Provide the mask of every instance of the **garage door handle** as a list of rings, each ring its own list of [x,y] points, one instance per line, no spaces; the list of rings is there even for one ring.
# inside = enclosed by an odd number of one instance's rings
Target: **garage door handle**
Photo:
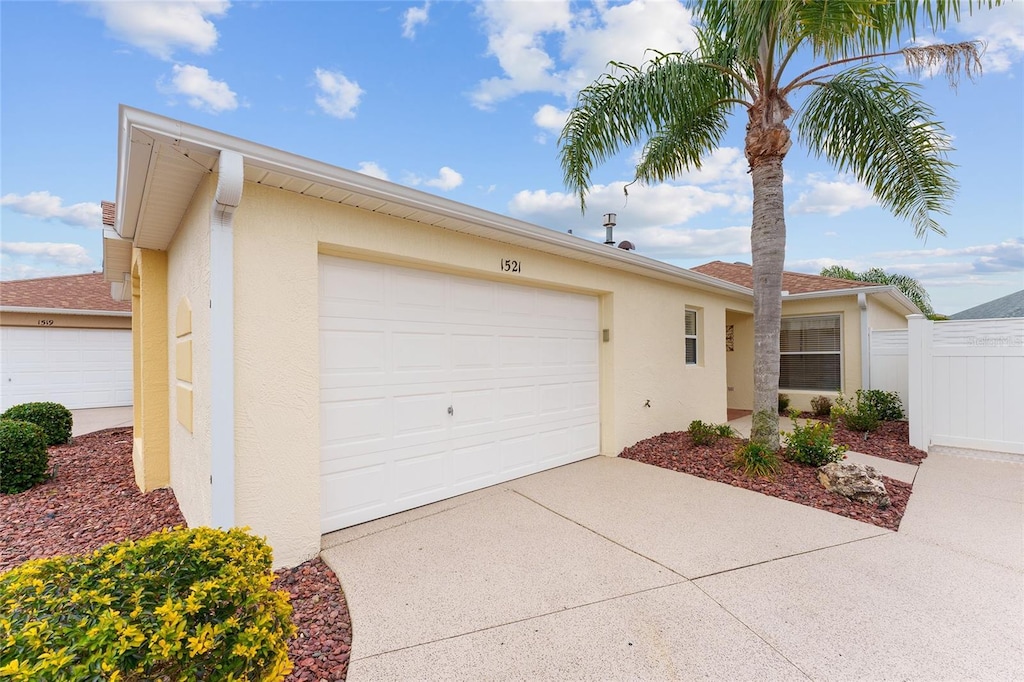
[[[452,406],[449,406],[447,410],[448,414],[453,416],[454,413],[453,408]]]

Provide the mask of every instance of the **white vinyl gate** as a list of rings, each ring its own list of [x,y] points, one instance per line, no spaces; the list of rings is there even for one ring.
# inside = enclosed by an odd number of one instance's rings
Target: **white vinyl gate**
[[[909,317],[909,398],[908,405],[911,444],[926,451],[931,444],[987,450],[1024,455],[1024,318],[932,322],[921,316]]]
[[[342,258],[320,256],[320,375],[322,532],[328,532],[599,454],[599,308],[595,297]]]

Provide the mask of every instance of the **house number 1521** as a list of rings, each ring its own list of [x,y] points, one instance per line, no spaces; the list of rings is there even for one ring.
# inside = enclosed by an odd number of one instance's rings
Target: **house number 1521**
[[[519,260],[503,259],[500,262],[500,270],[504,272],[519,273],[521,272],[521,265]]]

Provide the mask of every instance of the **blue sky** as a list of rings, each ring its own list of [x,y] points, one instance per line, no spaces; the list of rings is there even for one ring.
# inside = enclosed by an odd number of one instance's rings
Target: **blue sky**
[[[117,105],[125,103],[559,230],[603,241],[602,213],[617,212],[616,238],[633,240],[640,253],[686,267],[717,259],[749,262],[750,184],[742,154],[743,116],[736,117],[727,139],[701,170],[660,185],[621,190],[631,178],[633,154],[628,151],[597,169],[585,216],[562,184],[555,140],[578,90],[600,75],[610,59],[639,64],[647,47],[671,52],[693,47],[690,12],[672,0],[595,3],[521,0],[480,5],[460,2],[0,2],[0,227],[0,277],[10,279],[100,270],[102,261],[99,201],[115,198]],[[952,91],[942,78],[922,78],[922,92],[953,139],[960,190],[950,215],[939,218],[949,235],[915,239],[911,226],[876,206],[867,190],[795,146],[786,159],[787,269],[816,273],[825,265],[842,264],[859,271],[876,266],[920,278],[939,312],[953,313],[1024,287],[1024,2],[977,13],[936,36],[926,29],[919,38],[928,41],[986,40],[983,78]]]

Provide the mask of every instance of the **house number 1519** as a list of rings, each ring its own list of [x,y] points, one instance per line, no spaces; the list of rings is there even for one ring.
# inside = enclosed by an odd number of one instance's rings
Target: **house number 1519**
[[[500,270],[506,272],[517,273],[521,273],[521,265],[519,260],[503,259],[500,262]]]

